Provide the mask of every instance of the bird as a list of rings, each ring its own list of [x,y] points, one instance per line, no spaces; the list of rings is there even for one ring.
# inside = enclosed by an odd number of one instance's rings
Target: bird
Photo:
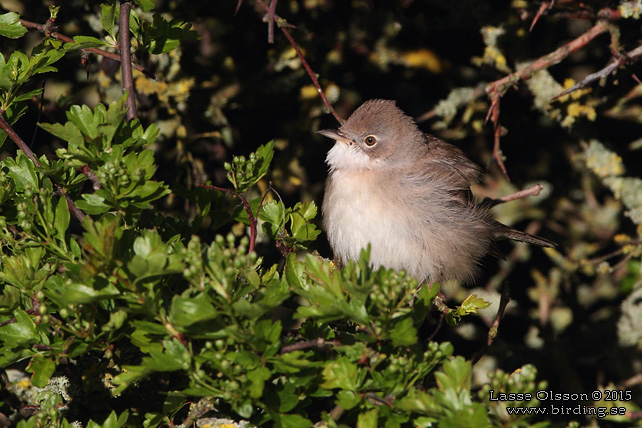
[[[471,184],[479,182],[482,172],[458,147],[420,130],[416,122],[402,111],[393,100],[374,99],[365,102],[337,129],[324,129],[316,132],[336,141],[325,157],[329,169],[322,206],[323,226],[336,259],[344,265],[350,260],[358,260],[362,250],[370,246],[370,264],[405,272],[423,283],[457,280],[463,283],[473,283],[480,271],[480,261],[487,254],[503,258],[494,241],[505,238],[545,247],[556,246],[553,242],[512,228],[493,219],[489,204],[477,203],[471,191]]]

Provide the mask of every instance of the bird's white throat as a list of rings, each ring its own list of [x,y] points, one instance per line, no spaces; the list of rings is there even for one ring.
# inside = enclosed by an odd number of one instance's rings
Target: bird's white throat
[[[379,163],[373,160],[358,146],[354,143],[351,145],[341,142],[335,142],[335,145],[329,151],[326,158],[326,162],[329,166],[331,171],[345,169],[359,170],[372,169]]]

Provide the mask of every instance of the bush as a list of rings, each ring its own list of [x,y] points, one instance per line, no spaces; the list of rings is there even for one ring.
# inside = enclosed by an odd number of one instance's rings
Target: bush
[[[277,34],[288,22],[267,12],[276,45],[266,48],[265,64],[256,67],[254,30],[265,31],[252,8],[266,6],[260,0],[206,6],[218,10],[208,19],[200,4],[156,2],[136,0],[132,12],[117,18],[127,3],[107,2],[74,18],[75,6],[50,7],[45,25],[32,24],[25,12],[0,14],[0,35],[16,44],[5,47],[0,65],[0,139],[4,152],[0,166],[0,366],[6,371],[0,405],[0,426],[255,426],[305,427],[310,426],[566,426],[606,419],[627,424],[639,417],[639,383],[634,376],[641,349],[639,292],[642,281],[642,181],[625,170],[635,171],[636,160],[624,159],[597,138],[599,126],[635,116],[637,89],[605,87],[600,98],[588,89],[590,77],[569,94],[550,101],[575,82],[560,83],[546,68],[567,58],[559,36],[524,49],[526,25],[566,29],[567,15],[593,12],[593,26],[567,28],[577,51],[602,34],[611,33],[611,47],[622,50],[640,13],[632,2],[586,10],[580,5],[533,9],[518,2],[500,7],[481,2],[457,22],[469,34],[482,34],[484,44],[449,53],[450,38],[439,53],[422,46],[399,46],[421,33],[429,7],[398,1],[362,16],[363,2],[278,2],[280,15],[300,19],[292,33],[306,41],[305,55],[322,63],[321,82],[342,115],[363,96],[390,96],[381,86],[384,70],[396,78],[390,90],[407,99],[429,81],[454,80],[431,96],[435,133],[467,143],[486,132],[497,143],[492,151],[477,147],[474,157],[493,161],[496,166],[476,193],[495,198],[515,190],[503,175],[514,171],[520,182],[541,179],[554,191],[542,196],[496,207],[500,221],[545,226],[558,238],[560,249],[543,252],[516,246],[500,266],[486,260],[486,288],[466,289],[456,284],[421,285],[403,272],[370,268],[368,249],[342,269],[318,254],[329,255],[316,224],[322,149],[305,145],[326,114],[293,49]],[[137,72],[117,77],[110,54],[122,40],[114,25],[128,16]],[[521,120],[534,130],[539,145],[526,156],[508,147]],[[45,37],[30,50],[24,42],[28,28],[40,30]],[[34,150],[21,139],[34,132],[27,120],[40,122]],[[39,78],[45,75],[59,96],[45,99]],[[576,63],[591,68],[605,57],[601,50]],[[547,393],[590,394],[590,398],[554,400]],[[585,408],[578,413],[539,413],[558,405],[562,409]],[[639,142],[625,148],[614,146],[639,159]],[[590,416],[586,409],[604,408],[614,416]],[[515,112],[499,111],[500,101],[517,105]],[[357,26],[336,22],[356,16],[364,18]],[[79,74],[73,61],[79,56],[88,67]],[[236,29],[229,22],[236,6],[240,7]],[[566,64],[559,76],[572,75],[574,67]],[[513,94],[510,85],[523,82],[523,91]],[[484,54],[468,65],[475,47]],[[82,34],[69,41],[63,34],[73,30]],[[89,90],[77,75],[92,78]],[[630,133],[639,130],[639,117],[635,117]],[[493,129],[482,128],[487,113]],[[100,65],[87,61],[97,52]],[[640,56],[630,49],[628,62]]]

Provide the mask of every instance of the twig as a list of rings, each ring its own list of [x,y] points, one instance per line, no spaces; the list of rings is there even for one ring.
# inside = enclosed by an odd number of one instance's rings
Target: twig
[[[212,398],[203,398],[191,406],[187,418],[178,426],[186,428],[192,426],[196,426],[196,421],[203,416],[209,412],[217,409]]]
[[[22,19],[18,20],[27,28],[35,29],[55,39],[68,43],[76,43],[73,39],[58,32],[48,32],[44,25],[32,22]],[[85,48],[84,50],[112,59],[116,61],[121,61],[120,55],[98,48]],[[156,76],[144,67],[137,64],[132,64],[133,68],[141,72],[151,78],[156,79]]]
[[[506,179],[510,182],[510,178],[508,175],[507,170],[503,161],[503,156],[500,145],[501,129],[501,125],[499,121],[500,107],[500,94],[496,92],[488,95],[491,99],[491,105],[487,114],[486,121],[487,123],[490,117],[494,126],[494,144],[493,148],[492,159],[497,163]]]
[[[490,119],[493,123],[495,128],[494,135],[493,159],[497,162],[505,176],[508,178],[507,172],[503,162],[500,145],[501,128],[499,120],[500,98],[507,92],[510,87],[515,85],[521,80],[526,80],[536,72],[545,69],[562,61],[562,60],[586,45],[591,41],[608,30],[608,25],[602,21],[598,21],[594,26],[575,39],[552,52],[539,58],[531,64],[500,79],[486,85],[486,92],[491,102],[491,105],[486,117],[486,122]]]
[[[123,87],[123,91],[128,93],[126,104],[128,108],[127,115],[128,122],[137,117],[135,96],[132,72],[131,63],[130,40],[129,22],[131,9],[132,6],[130,1],[121,2],[120,10],[119,25],[119,41],[121,60],[121,71]]]
[[[274,28],[275,16],[275,12],[277,1],[278,0],[271,0],[269,9],[267,17],[268,19],[268,43],[273,45],[274,41]]]
[[[322,337],[317,339],[297,343],[285,346],[281,349],[279,353],[282,354],[293,352],[299,350],[315,347],[328,346],[335,346],[339,344],[338,339],[330,342],[326,342]]]
[[[494,340],[497,335],[498,329],[500,323],[504,313],[507,306],[510,301],[510,291],[509,286],[505,283],[503,287],[502,293],[497,314],[493,323],[489,331],[487,340],[480,350],[476,353],[472,360],[473,364],[477,363],[485,354]]]
[[[320,85],[315,74],[309,65],[300,49],[286,27],[285,23],[278,15],[274,14],[271,18],[280,28],[294,49],[298,57],[302,63],[305,69],[326,106],[339,123],[343,123],[343,118],[335,111]],[[263,0],[254,0],[263,8],[269,12],[270,9]]]
[[[248,249],[248,252],[252,252],[254,249],[256,240],[257,232],[257,219],[252,212],[251,207],[248,201],[243,197],[237,193],[229,189],[211,185],[205,185],[201,184],[200,187],[207,189],[217,190],[225,193],[230,194],[236,197],[241,201],[248,216],[250,223],[250,241]]]
[[[608,77],[612,73],[626,63],[631,61],[638,60],[641,55],[642,57],[642,44],[624,55],[621,55],[613,62],[597,72],[588,75],[580,82],[556,96],[551,100],[555,100],[574,91],[584,88],[597,80]]]
[[[99,180],[95,173],[94,173],[88,165],[85,165],[79,168],[80,172],[84,175],[92,182],[93,188],[94,190],[98,190],[102,188],[102,185]]]
[[[499,94],[500,97],[506,93],[509,87],[521,80],[527,79],[536,72],[551,66],[557,64],[570,55],[586,45],[595,38],[608,30],[607,24],[600,20],[592,27],[583,34],[552,52],[542,57],[525,67],[487,85],[485,90],[489,94]]]
[[[382,398],[372,392],[364,393],[364,397],[372,400],[381,404],[383,404],[389,407],[392,407],[394,400],[390,395],[385,398]]]
[[[554,1],[554,0],[550,1],[552,2],[542,2],[539,9],[534,18],[529,29],[529,32],[533,32],[532,31],[535,25],[539,19],[544,13],[547,9],[549,10],[553,7]]]
[[[441,328],[443,324],[443,321],[445,317],[445,314],[442,312],[440,312],[439,320],[437,325],[433,332],[428,337],[426,340],[427,341],[431,341],[436,335]]]
[[[482,202],[490,205],[491,206],[495,206],[507,202],[531,196],[538,196],[544,188],[544,186],[538,183],[528,188],[521,190],[512,194],[508,195],[495,199],[485,198]]]

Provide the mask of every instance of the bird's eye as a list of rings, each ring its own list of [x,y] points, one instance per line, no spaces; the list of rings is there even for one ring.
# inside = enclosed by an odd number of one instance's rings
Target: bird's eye
[[[374,146],[377,142],[376,138],[372,135],[369,135],[365,137],[364,142],[366,146],[370,147]]]

